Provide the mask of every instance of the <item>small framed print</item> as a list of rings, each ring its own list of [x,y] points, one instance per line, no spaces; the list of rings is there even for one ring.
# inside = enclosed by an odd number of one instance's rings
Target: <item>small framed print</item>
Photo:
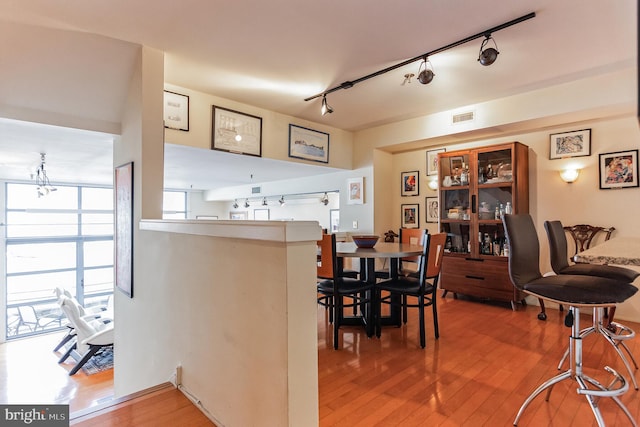
[[[550,135],[550,153],[549,157],[551,160],[571,157],[590,156],[591,141],[590,137],[591,133],[591,129],[584,129],[582,130],[553,134]]]
[[[189,96],[168,91],[164,91],[164,107],[163,111],[164,117],[164,127],[184,131],[189,131]]]
[[[600,184],[600,189],[615,189],[635,187],[639,187],[638,174],[638,150],[631,150],[627,151],[599,154],[599,160]]]
[[[289,124],[289,157],[325,163],[329,163],[329,142],[330,134],[295,125]]]
[[[410,172],[402,172],[401,177],[401,196],[419,196],[419,171],[412,171]]]
[[[231,220],[247,220],[248,214],[247,216],[247,211],[231,211],[229,215]]]
[[[263,208],[261,209],[254,209],[254,220],[269,220],[270,218],[270,210],[267,208]]]
[[[429,176],[438,174],[438,154],[446,151],[445,147],[440,149],[428,150],[426,152],[426,175]]]
[[[347,204],[363,204],[364,199],[363,177],[348,179],[348,195]]]
[[[439,219],[439,206],[438,197],[426,197],[425,199],[426,223],[437,223]]]
[[[402,228],[419,228],[419,204],[401,204],[401,224]]]
[[[114,186],[115,198],[115,230],[114,237],[115,255],[114,266],[116,287],[130,298],[133,298],[133,236],[134,232],[133,217],[134,178],[133,167],[133,161],[115,168]]]

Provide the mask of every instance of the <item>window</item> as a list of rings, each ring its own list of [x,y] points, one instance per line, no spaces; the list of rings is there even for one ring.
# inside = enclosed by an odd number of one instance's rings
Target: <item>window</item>
[[[59,287],[66,289],[82,304],[104,302],[113,291],[113,192],[111,188],[80,186],[57,186],[56,190],[43,197],[38,197],[35,187],[29,184],[6,183],[6,262],[7,338],[12,338],[39,333],[43,331],[61,327],[63,317],[57,306],[53,289]],[[48,321],[27,321],[26,316]]]
[[[186,192],[182,191],[164,191],[163,196],[163,219],[187,219],[187,203]]]

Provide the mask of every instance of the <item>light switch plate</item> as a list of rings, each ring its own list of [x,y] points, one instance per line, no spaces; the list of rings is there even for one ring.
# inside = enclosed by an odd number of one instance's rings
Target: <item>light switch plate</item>
[[[358,227],[358,221],[353,221],[353,229],[357,229]]]

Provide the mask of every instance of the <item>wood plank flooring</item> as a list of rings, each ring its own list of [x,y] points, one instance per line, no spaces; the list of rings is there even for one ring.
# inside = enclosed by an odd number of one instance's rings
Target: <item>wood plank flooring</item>
[[[341,332],[340,350],[333,351],[331,339],[332,330],[324,308],[318,307],[319,396],[320,426],[510,426],[520,406],[535,387],[558,372],[556,366],[566,347],[570,330],[563,325],[564,313],[551,309],[546,322],[537,320],[538,307],[526,306],[515,312],[506,306],[449,298],[439,300],[440,340],[434,340],[431,313],[427,314],[427,349],[419,348],[416,310],[409,310],[409,323],[401,328],[384,327],[381,338],[368,339],[360,327],[345,327]],[[57,365],[57,356],[51,350],[57,341],[56,337],[46,342],[41,337],[38,351],[24,340],[0,345],[0,401],[7,403],[71,403],[71,412],[104,402],[112,393],[112,377],[88,376],[80,373],[73,377],[67,375],[68,367]],[[124,406],[116,411],[79,422],[78,426],[152,426],[213,425],[195,405],[174,388]],[[548,403],[540,396],[533,401],[520,421],[520,426],[597,426],[585,398],[576,394],[576,383],[565,381],[555,386]],[[627,372],[613,349],[600,337],[592,335],[584,340],[585,372],[606,384],[610,380],[601,367],[607,364],[627,377]],[[600,404],[607,425],[630,425],[620,410],[608,399],[601,399]],[[621,398],[636,419],[640,420],[640,393],[632,388]],[[628,343],[633,354],[640,360],[640,345],[637,338]],[[640,323],[623,322],[639,332]],[[591,325],[590,316],[583,316],[582,326]],[[42,357],[36,362],[34,353]]]

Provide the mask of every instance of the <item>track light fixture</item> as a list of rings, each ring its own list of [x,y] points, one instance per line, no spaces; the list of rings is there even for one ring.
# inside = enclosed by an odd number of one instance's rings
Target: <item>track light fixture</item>
[[[427,70],[427,58],[435,54],[440,53],[474,40],[485,37],[485,41],[483,41],[478,59],[481,64],[487,66],[492,64],[496,60],[498,53],[497,44],[495,48],[491,47],[483,50],[484,47],[489,40],[493,40],[491,34],[503,29],[533,18],[536,16],[535,11],[528,14],[473,35],[423,54],[351,81],[346,81],[336,86],[317,94],[304,99],[307,101],[322,97],[322,106],[321,111],[323,115],[333,112],[333,108],[329,107],[326,101],[326,95],[333,92],[344,89],[348,89],[361,82],[397,69],[420,60],[425,60],[425,70]],[[425,71],[424,82],[418,77],[422,84],[428,84],[432,79],[434,75],[432,69],[430,73]],[[406,74],[404,82],[408,81]]]
[[[430,83],[433,79],[435,75],[433,68],[427,56],[425,56],[423,61],[420,65],[418,75],[418,79],[420,83],[425,85]],[[423,68],[424,65],[424,70]]]
[[[333,108],[328,105],[327,102],[326,98],[326,94],[324,95],[323,96],[321,109],[321,113],[323,116],[328,113],[333,113]]]
[[[326,191],[323,196],[321,198],[320,202],[326,206],[327,204],[328,206],[329,200],[328,195]]]
[[[482,66],[487,66],[492,65],[496,60],[499,53],[497,49],[497,45],[495,41],[492,37],[490,33],[487,33],[481,45],[479,53],[478,60]],[[491,47],[485,48],[489,41],[493,41],[495,48]]]
[[[234,209],[237,209],[239,206],[237,200],[238,199],[235,199],[233,205],[232,205]]]
[[[285,203],[284,196],[281,196],[278,202],[279,202],[280,206],[283,206]]]
[[[266,197],[264,197],[262,202],[262,206],[266,206],[268,205]]]
[[[245,208],[249,208],[250,206],[249,200],[247,199],[246,198],[244,205]]]

